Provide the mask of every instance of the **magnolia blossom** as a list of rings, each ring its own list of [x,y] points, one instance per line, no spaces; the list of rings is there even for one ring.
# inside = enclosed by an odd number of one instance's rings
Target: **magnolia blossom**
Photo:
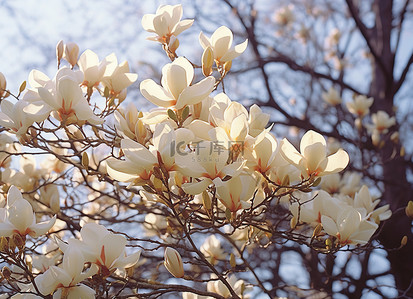
[[[104,226],[94,223],[87,223],[81,229],[80,234],[83,240],[70,239],[68,244],[59,241],[59,247],[65,254],[73,248],[77,248],[80,250],[84,257],[85,262],[90,262],[96,264],[99,268],[100,273],[104,275],[108,275],[117,268],[127,268],[131,267],[137,263],[140,257],[140,250],[127,256],[125,250],[127,239],[123,236],[109,232]]]
[[[88,88],[97,87],[102,79],[105,72],[107,60],[103,60],[100,63],[97,54],[90,50],[85,50],[80,57],[78,62],[79,68],[83,72],[84,78],[82,84]]]
[[[359,191],[355,194],[353,206],[367,219],[371,220],[374,222],[378,223],[389,218],[392,214],[388,204],[381,207],[375,209],[380,201],[379,199],[373,200],[370,194],[368,187],[364,184]]]
[[[105,58],[106,66],[105,72],[101,81],[104,88],[106,87],[109,89],[110,95],[119,99],[123,101],[126,97],[126,88],[132,84],[137,80],[138,76],[137,74],[131,73],[129,71],[129,65],[127,61],[125,61],[118,65],[118,61],[114,53]]]
[[[227,164],[229,152],[216,143],[207,141],[204,141],[196,144],[195,151],[183,157],[186,158],[179,160],[179,171],[185,175],[191,177],[198,179],[190,183],[183,184],[182,187],[184,191],[190,194],[195,195],[203,192],[209,185],[214,184],[218,186],[222,184],[222,179],[227,176],[233,177],[238,176],[241,172],[245,162],[236,162],[229,164]]]
[[[80,249],[74,246],[67,250],[66,250],[64,255],[62,264],[59,266],[52,266],[45,272],[34,279],[40,292],[44,295],[53,294],[53,298],[81,298],[90,299],[95,298],[95,291],[87,286],[82,284],[78,285],[79,283],[87,278],[92,276],[98,272],[98,266],[93,265],[83,273],[85,259]]]
[[[283,139],[280,145],[282,157],[290,163],[301,170],[301,175],[305,178],[313,176],[322,176],[327,174],[336,173],[344,169],[347,165],[349,161],[349,156],[344,150],[340,149],[334,154],[327,157],[326,141],[322,135],[314,131],[310,130],[302,137],[300,144],[300,154],[287,139]]]
[[[372,97],[368,98],[364,95],[358,95],[353,98],[353,101],[349,102],[346,103],[346,106],[350,113],[351,113],[359,117],[363,117],[369,113],[369,108],[373,103],[374,99]]]
[[[225,26],[221,26],[214,32],[210,38],[207,37],[201,32],[199,36],[199,41],[204,50],[212,49],[214,55],[214,59],[217,65],[222,65],[227,62],[231,61],[243,53],[246,49],[248,44],[248,40],[246,40],[242,43],[232,47],[233,38],[233,34],[231,30]]]
[[[162,5],[157,9],[156,14],[147,14],[143,16],[142,21],[142,25],[144,29],[149,32],[157,34],[157,36],[147,38],[147,39],[164,43],[169,44],[170,40],[172,36],[176,37],[182,32],[187,29],[192,25],[193,21],[192,19],[181,20],[183,12],[182,5]]]
[[[15,104],[3,98],[0,105],[1,110],[0,113],[0,125],[6,128],[10,129],[10,131],[18,136],[20,136],[26,133],[28,129],[28,127],[32,125],[34,121],[28,114],[23,111],[23,110],[27,103],[22,100],[17,101]]]
[[[218,294],[224,297],[225,298],[230,298],[231,294],[229,290],[221,281],[217,279],[215,275],[213,275],[210,280],[207,284],[207,290],[214,293]],[[242,296],[245,289],[245,284],[243,280],[238,280],[235,275],[231,275],[225,279],[227,280],[227,281],[238,296],[244,297],[246,296]]]
[[[251,147],[251,149],[247,149],[245,157],[248,159],[247,164],[248,167],[260,173],[264,174],[276,165],[277,161],[276,157],[279,152],[277,149],[277,142],[274,136],[268,130],[264,130],[257,136],[254,142]]]
[[[250,175],[240,175],[235,177],[234,177],[229,180],[222,183],[221,185],[217,186],[217,190],[218,198],[227,209],[234,213],[239,210],[249,208],[251,205],[250,201],[251,201],[254,195],[257,185],[257,181]]]
[[[368,126],[369,131],[373,134],[376,132],[380,134],[385,134],[387,133],[389,128],[396,124],[396,120],[395,117],[391,117],[384,111],[381,111],[381,110],[376,113],[372,114],[371,118],[373,123],[373,124]]]
[[[226,256],[227,256],[223,250],[220,243],[219,239],[214,236],[216,235],[210,235],[204,242],[200,248],[200,249],[202,253],[209,262],[213,265],[218,264],[216,263],[220,260],[225,260]]]
[[[335,88],[331,87],[328,91],[329,92],[323,92],[322,95],[323,100],[327,103],[333,106],[335,106],[341,104],[342,100],[338,92]]]
[[[199,103],[211,93],[214,87],[215,80],[212,76],[208,77],[193,85],[191,83],[194,77],[194,68],[186,58],[180,57],[170,63],[164,66],[162,70],[162,77],[161,86],[156,83],[151,79],[143,80],[140,86],[140,91],[145,98],[157,106],[168,108],[174,106],[178,111],[187,105],[191,105]]]
[[[14,142],[13,138],[7,134],[1,132],[0,137],[0,168],[9,168],[11,161],[11,157],[9,153],[13,153],[16,151],[13,146],[13,142]]]
[[[322,215],[321,217],[321,221],[323,228],[329,235],[337,237],[338,242],[341,246],[353,244],[360,244],[362,245],[367,243],[378,227],[377,224],[370,221],[366,221],[362,219],[362,215],[355,208],[348,206],[338,212],[337,217],[333,218],[328,216]]]
[[[53,226],[56,220],[56,216],[47,221],[39,223],[36,223],[35,215],[32,207],[28,201],[23,198],[21,193],[15,186],[11,186],[7,195],[7,204],[5,208],[0,208],[0,236],[9,237],[15,233],[24,236],[29,235],[36,238],[47,233]]]
[[[184,276],[184,272],[182,259],[179,253],[175,249],[168,247],[167,247],[165,251],[164,258],[164,264],[167,269],[171,274],[177,278],[181,278]]]
[[[55,118],[68,124],[88,121],[92,124],[99,124],[103,123],[103,120],[96,116],[92,110],[83,94],[80,84],[83,80],[83,74],[79,71],[73,71],[65,67],[60,69],[56,75],[55,82],[55,88],[51,89],[46,86],[44,87],[38,87],[38,93],[40,97],[40,100],[34,101],[31,104],[24,108],[24,111],[32,115],[33,118],[37,121],[42,121],[52,111]]]
[[[254,104],[250,108],[248,119],[249,131],[248,129],[249,133],[252,137],[257,137],[265,128],[266,124],[267,125],[270,118],[270,115],[266,113],[263,113],[261,109],[258,105]]]
[[[125,161],[112,158],[107,160],[107,166],[108,174],[119,181],[130,182],[138,178],[142,181],[150,179],[152,172],[154,166],[162,166],[168,171],[174,171],[178,167],[175,162],[176,159],[180,160],[184,159],[186,153],[181,151],[183,147],[191,141],[194,137],[193,133],[188,129],[182,128],[175,130],[167,123],[163,123],[157,125],[154,131],[152,141],[153,145],[149,149],[137,142],[127,139],[122,139],[121,143],[121,147],[125,156]]]
[[[144,145],[145,145],[152,135],[148,126],[144,124],[142,119],[143,113],[138,111],[136,107],[133,103],[130,103],[125,110],[120,108],[117,109],[114,114],[116,121],[115,126],[118,131],[125,137],[135,140]]]
[[[287,5],[289,6],[285,6],[277,10],[274,16],[274,21],[280,25],[285,26],[289,25],[294,22],[295,19],[293,11],[294,7],[293,5]]]

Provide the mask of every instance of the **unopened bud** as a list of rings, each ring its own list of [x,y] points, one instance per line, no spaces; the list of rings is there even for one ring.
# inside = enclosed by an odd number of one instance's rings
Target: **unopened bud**
[[[4,94],[5,95],[7,94],[6,90],[6,86],[7,84],[5,76],[0,71],[0,98],[2,98]]]
[[[89,165],[89,160],[87,152],[83,152],[81,162],[82,166],[86,169],[88,169]]]
[[[409,201],[406,207],[405,208],[405,212],[408,217],[413,219],[413,201]]]
[[[293,230],[295,228],[297,224],[297,220],[296,217],[292,217],[290,221],[290,226]]]
[[[232,252],[230,255],[230,264],[232,268],[235,268],[236,267],[236,263],[235,256]]]
[[[166,268],[173,276],[177,278],[181,278],[184,276],[184,272],[182,259],[179,253],[174,249],[169,247],[165,249],[164,260],[164,264]]]
[[[397,132],[393,132],[390,137],[391,141],[395,143],[398,143],[399,141],[399,133]]]
[[[360,118],[356,118],[355,121],[355,125],[358,130],[361,130],[362,128],[362,120]]]
[[[406,245],[408,240],[408,238],[405,234],[405,237],[404,235],[401,241],[400,246],[402,247]]]
[[[77,44],[72,42],[70,42],[65,45],[65,53],[64,51],[65,58],[69,63],[72,67],[72,68],[77,64],[79,52],[79,48]]]
[[[325,240],[326,247],[329,249],[331,248],[333,244],[331,239],[329,238]]]
[[[214,54],[212,49],[209,45],[204,51],[202,57],[202,71],[205,77],[206,77],[210,76],[213,72],[212,68],[214,61]]]
[[[403,145],[400,150],[400,156],[403,157],[404,157],[405,153],[405,148]]]
[[[56,48],[56,53],[58,68],[59,68],[62,57],[63,59],[64,45],[62,40],[61,40],[57,43]]]
[[[322,225],[320,222],[315,228],[313,232],[312,238],[313,238],[319,235],[322,229]]]
[[[229,72],[232,66],[232,61],[228,61],[224,63],[224,69],[226,73]]]
[[[378,146],[380,143],[380,134],[377,132],[373,132],[372,137],[371,135],[373,145],[376,146]]]

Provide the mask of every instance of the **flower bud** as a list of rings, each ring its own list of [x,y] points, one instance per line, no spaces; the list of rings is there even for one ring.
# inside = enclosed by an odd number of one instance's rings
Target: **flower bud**
[[[165,251],[164,260],[164,264],[166,268],[173,276],[177,278],[181,278],[184,276],[184,272],[182,259],[180,255],[175,249],[167,247]]]
[[[65,44],[65,51],[64,56],[65,54],[65,58],[69,63],[73,68],[77,63],[79,54],[79,48],[77,44],[72,42]]]
[[[407,216],[413,219],[413,201],[409,201],[406,207],[405,208],[405,212]]]
[[[225,61],[224,67],[225,73],[229,72],[232,66],[232,61],[227,61],[226,63]]]
[[[175,53],[175,52],[179,46],[179,40],[173,35],[172,35],[168,44],[168,48],[170,52]]]
[[[371,135],[373,145],[376,146],[378,146],[380,143],[380,134],[377,132],[373,132],[372,137]]]
[[[212,68],[214,60],[214,57],[212,48],[209,45],[204,51],[202,57],[202,71],[205,77],[207,77],[211,75],[213,71]]]
[[[59,68],[61,60],[63,58],[64,50],[64,45],[62,40],[61,40],[57,43],[56,48],[56,54],[58,66]]]
[[[4,94],[5,96],[7,92],[6,91],[6,86],[7,84],[5,76],[0,71],[0,98],[4,97],[3,96]]]

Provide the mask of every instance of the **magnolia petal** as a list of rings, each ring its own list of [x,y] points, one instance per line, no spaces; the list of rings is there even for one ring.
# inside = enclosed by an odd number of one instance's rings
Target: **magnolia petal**
[[[8,222],[3,222],[1,223],[0,224],[0,236],[3,237],[9,237],[13,234],[14,226],[12,225]]]
[[[176,106],[177,110],[181,109],[187,105],[197,104],[207,97],[212,91],[214,87],[215,82],[215,78],[210,76],[193,85],[185,88],[179,96]]]
[[[220,61],[223,62],[231,61],[241,55],[246,49],[248,45],[248,40],[245,40],[244,42],[234,47],[235,48],[230,50],[221,57]]]
[[[323,171],[327,163],[327,161],[323,161],[326,159],[326,147],[322,144],[318,142],[309,145],[305,147],[303,152],[300,153],[304,156],[304,157],[306,161],[308,172],[310,173]]]
[[[229,50],[232,44],[233,38],[233,34],[231,30],[227,27],[225,26],[221,26],[212,34],[211,39],[212,47],[213,45],[215,59],[220,60],[225,53]]]
[[[281,154],[284,159],[288,162],[292,164],[298,168],[300,164],[303,159],[303,157],[295,148],[285,137],[281,142],[280,144]]]
[[[187,19],[179,22],[176,26],[173,31],[174,35],[176,36],[183,32],[185,30],[192,26],[192,25],[194,21],[193,19]]]
[[[152,79],[147,79],[143,81],[142,81],[140,85],[140,90],[143,96],[149,101],[154,104],[158,106],[167,108],[168,107],[173,106],[176,102],[172,95],[159,85],[155,83]]]
[[[199,35],[199,41],[201,45],[203,48],[204,49],[208,47],[211,47],[212,46],[210,41],[209,38],[208,39],[202,31],[201,31]]]
[[[206,178],[204,179],[203,179],[198,182],[186,183],[182,185],[182,189],[188,194],[192,195],[196,195],[201,193],[207,189],[210,184],[212,184],[212,180],[207,178]]]
[[[303,155],[306,147],[313,144],[317,143],[321,143],[322,145],[326,146],[326,142],[324,137],[320,134],[312,130],[310,130],[306,132],[301,139],[300,144],[300,151]]]
[[[55,223],[56,219],[56,215],[48,221],[43,222],[35,224],[29,227],[31,231],[30,234],[32,237],[38,237],[45,234],[52,228]]]
[[[142,18],[142,19],[141,23],[144,30],[146,31],[155,33],[155,29],[153,25],[153,21],[155,16],[157,16],[154,14],[145,14]]]
[[[336,153],[332,155],[327,157],[327,164],[325,169],[324,170],[324,174],[336,173],[341,171],[348,165],[349,161],[349,155],[343,149],[339,149]]]
[[[135,265],[139,260],[141,254],[141,250],[138,251],[133,253],[127,256],[118,258],[114,264],[113,266],[117,268],[129,268]]]
[[[338,232],[338,228],[334,220],[328,216],[322,215],[321,218],[321,222],[323,226],[323,229],[331,236],[336,236],[336,235],[339,231]]]
[[[152,167],[153,165],[157,163],[157,158],[145,147],[141,144],[129,139],[122,139],[121,146],[126,158],[135,164],[139,167],[147,169]]]

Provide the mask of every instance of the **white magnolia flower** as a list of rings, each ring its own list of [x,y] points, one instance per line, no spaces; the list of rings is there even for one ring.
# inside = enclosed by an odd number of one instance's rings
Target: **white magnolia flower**
[[[305,178],[312,176],[321,176],[342,171],[347,165],[349,161],[349,156],[344,150],[340,149],[334,154],[327,157],[327,147],[325,139],[321,134],[310,130],[302,137],[300,144],[300,154],[287,139],[283,139],[280,145],[282,155],[284,159],[296,167],[301,170],[301,175]]]
[[[29,104],[23,100],[19,100],[14,104],[6,99],[2,99],[0,106],[1,109],[0,114],[0,125],[10,130],[10,132],[20,136],[26,133],[28,128],[33,124],[34,120],[28,114],[23,111],[24,107]]]
[[[201,32],[199,36],[199,41],[204,50],[206,50],[209,48],[213,50],[214,55],[214,59],[217,65],[222,65],[227,62],[231,61],[243,53],[246,49],[248,44],[248,40],[246,40],[242,43],[232,47],[233,38],[233,34],[231,30],[225,26],[221,26],[214,32],[210,38],[206,36]]]
[[[234,177],[240,174],[244,165],[244,162],[235,162],[227,165],[229,155],[229,151],[221,147],[221,145],[214,142],[207,141],[203,141],[196,144],[195,151],[182,157],[183,158],[178,161],[179,171],[186,176],[196,178],[197,180],[190,183],[183,184],[182,186],[183,190],[189,194],[195,195],[203,192],[209,185],[214,184],[218,186],[222,184],[222,179],[227,176]]]
[[[175,249],[168,247],[167,247],[165,251],[164,258],[164,264],[167,269],[171,274],[177,278],[181,278],[184,276],[184,272],[182,259],[179,253]]]
[[[39,223],[36,223],[36,219],[32,207],[28,201],[23,198],[21,193],[15,186],[11,186],[7,195],[7,204],[5,208],[0,208],[0,236],[9,237],[15,233],[24,236],[29,235],[32,237],[36,238],[47,233],[53,226],[56,220],[56,216],[47,221]]]
[[[224,182],[216,188],[217,192],[218,198],[225,207],[234,213],[239,210],[249,208],[251,205],[251,201],[254,197],[254,193],[257,187],[257,180],[250,175],[241,175],[234,177],[229,180]]]
[[[396,124],[396,120],[395,117],[391,117],[384,111],[381,110],[376,113],[372,114],[371,118],[373,123],[372,125],[368,125],[369,132],[370,131],[373,135],[376,131],[379,134],[385,134],[387,133],[389,128]]]
[[[65,58],[69,63],[72,67],[72,68],[77,64],[79,52],[79,48],[77,44],[73,42],[69,42],[64,45],[64,53],[63,58]]]
[[[87,121],[93,124],[99,124],[103,123],[103,120],[96,116],[93,112],[89,104],[84,96],[80,85],[83,80],[83,74],[79,71],[73,71],[65,67],[60,69],[56,75],[55,82],[55,88],[51,89],[46,86],[44,87],[38,87],[38,93],[41,100],[34,101],[23,110],[31,115],[37,121],[43,121],[42,117],[47,117],[53,110],[53,116],[60,121],[66,122],[66,124],[83,122]]]
[[[381,207],[375,209],[377,205],[378,205],[380,201],[379,199],[373,200],[370,194],[368,187],[364,184],[359,191],[355,194],[353,206],[367,219],[372,221],[378,223],[389,218],[392,214],[388,204]]]
[[[367,243],[378,227],[376,223],[370,221],[362,220],[362,216],[357,210],[350,206],[348,206],[340,210],[336,218],[323,215],[321,217],[321,222],[325,231],[330,235],[336,237],[340,245],[343,246],[352,244],[354,245],[359,244],[363,245]]]
[[[45,272],[34,279],[40,292],[44,295],[53,294],[53,298],[81,298],[90,299],[95,298],[95,293],[93,289],[79,283],[87,278],[92,276],[98,272],[98,266],[93,265],[83,273],[85,260],[81,250],[75,246],[74,246],[65,251],[62,264],[59,266],[52,266]]]
[[[107,61],[103,59],[100,63],[97,54],[90,50],[85,50],[80,57],[78,62],[79,68],[83,72],[84,78],[82,84],[83,85],[89,88],[97,87],[102,79],[104,75],[106,67]]]
[[[223,250],[220,243],[219,239],[214,236],[216,235],[211,235],[206,239],[200,248],[201,251],[204,255],[207,260],[213,265],[218,264],[216,263],[220,260],[225,260],[226,256],[227,256]]]
[[[129,66],[127,60],[118,65],[118,61],[114,53],[105,58],[106,66],[105,72],[103,77],[101,81],[104,88],[106,87],[109,89],[110,95],[119,99],[123,101],[126,97],[126,88],[132,84],[138,79],[138,75],[134,73],[130,73]]]
[[[265,128],[266,124],[267,125],[270,118],[270,115],[266,113],[263,113],[261,109],[258,105],[254,104],[250,108],[248,119],[249,130],[249,134],[253,137],[257,137]]]
[[[129,103],[126,109],[119,108],[115,111],[114,115],[116,120],[115,126],[118,131],[125,137],[135,140],[144,145],[150,138],[152,134],[148,126],[144,124],[142,119],[143,113],[138,111],[136,107],[133,103]]]
[[[346,103],[346,106],[350,113],[357,116],[361,118],[369,113],[369,109],[371,105],[372,105],[374,100],[372,97],[368,98],[364,95],[358,95],[354,97],[353,101],[349,102]]]
[[[218,294],[224,297],[225,298],[230,298],[231,294],[229,290],[221,281],[217,279],[215,275],[213,275],[210,280],[207,284],[207,290],[214,293]],[[238,280],[235,275],[231,275],[225,279],[227,280],[227,281],[238,296],[245,298],[244,294],[243,296],[243,292],[245,289],[245,284],[243,280]]]
[[[163,43],[169,44],[170,40],[172,36],[176,37],[182,32],[187,29],[191,26],[194,20],[190,19],[181,20],[183,12],[181,3],[178,5],[162,5],[157,9],[156,14],[147,14],[143,16],[142,21],[142,25],[144,29],[149,32],[157,34],[157,36],[147,38],[150,40],[157,41]]]
[[[322,94],[322,98],[326,103],[331,105],[334,106],[341,104],[342,100],[337,90],[333,87],[331,87],[327,92],[323,92]]]
[[[192,105],[200,102],[210,94],[214,88],[215,80],[212,76],[205,78],[201,81],[193,85],[191,83],[194,77],[194,69],[190,62],[185,57],[179,57],[171,63],[164,66],[162,70],[162,77],[161,86],[156,83],[151,79],[143,80],[140,86],[140,91],[144,97],[155,105],[166,108],[175,107],[178,111],[188,105]]]
[[[59,246],[66,256],[66,251],[70,250],[75,247],[81,251],[84,257],[85,262],[90,262],[97,265],[101,274],[108,275],[117,268],[127,268],[131,267],[137,263],[140,257],[140,250],[127,256],[125,250],[127,240],[123,235],[111,233],[104,226],[94,223],[85,223],[80,232],[82,240],[72,239],[69,240],[68,244],[59,241]]]

